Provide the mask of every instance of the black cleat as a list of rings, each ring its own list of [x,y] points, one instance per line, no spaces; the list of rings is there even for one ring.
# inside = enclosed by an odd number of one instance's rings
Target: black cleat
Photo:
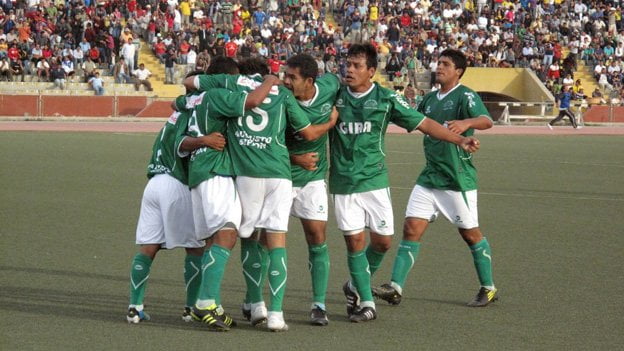
[[[478,293],[473,300],[467,304],[470,307],[484,307],[498,300],[497,289],[490,289],[483,287],[481,287]]]
[[[349,317],[350,321],[356,323],[371,321],[376,319],[377,315],[375,309],[374,309],[370,307],[363,307],[354,313]]]
[[[387,283],[377,287],[373,287],[372,292],[373,296],[377,298],[385,301],[392,305],[399,305],[403,296],[393,287]]]
[[[185,309],[184,310],[182,314],[182,320],[185,322],[190,322],[194,319],[193,318],[191,314],[191,308],[187,306],[183,308]]]
[[[329,325],[328,324],[329,320],[328,322],[327,312],[316,305],[311,311],[310,314],[310,321],[312,325],[323,326]]]
[[[241,307],[241,311],[244,318],[248,321],[252,320],[251,319],[251,308],[249,304],[243,303]]]
[[[137,324],[143,321],[147,321],[150,320],[150,316],[146,313],[143,310],[139,311],[135,308],[130,308],[128,309],[127,318],[127,322],[131,324]]]
[[[191,309],[191,314],[194,319],[203,323],[207,325],[210,330],[219,331],[229,331],[230,327],[222,319],[218,314],[217,310],[217,306],[214,304],[209,307],[205,309],[200,309],[195,306]]]
[[[347,312],[348,316],[350,316],[358,309],[360,302],[360,297],[358,293],[353,291],[350,287],[350,285],[349,281],[348,281],[344,283],[343,288],[343,292],[347,300]]]

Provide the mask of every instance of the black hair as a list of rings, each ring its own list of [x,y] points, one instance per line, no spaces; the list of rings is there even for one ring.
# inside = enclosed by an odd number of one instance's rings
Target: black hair
[[[298,68],[301,75],[304,79],[311,78],[314,82],[318,74],[318,66],[315,60],[311,55],[305,54],[298,54],[288,59],[286,63],[288,67],[293,68]]]
[[[367,68],[373,68],[377,69],[377,51],[375,47],[368,43],[363,44],[354,44],[350,46],[347,55],[348,59],[350,57],[364,56],[366,58],[366,62]]]
[[[239,74],[239,66],[237,62],[233,59],[228,57],[222,56],[214,56],[211,62],[205,73],[208,74]]]
[[[445,49],[440,55],[440,57],[448,57],[454,64],[456,69],[462,69],[462,72],[459,77],[461,79],[465,72],[467,67],[467,61],[466,57],[464,53],[458,50],[452,49]]]
[[[260,58],[252,57],[253,58],[248,58],[241,61],[239,65],[240,70],[240,74],[244,75],[248,75],[259,74],[263,76],[268,75],[270,71],[268,66],[265,60]]]

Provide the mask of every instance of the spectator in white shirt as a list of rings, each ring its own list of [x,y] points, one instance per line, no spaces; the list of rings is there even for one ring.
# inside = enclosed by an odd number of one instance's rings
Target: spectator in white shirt
[[[145,67],[143,63],[139,64],[139,69],[135,70],[132,72],[133,74],[136,78],[135,84],[135,88],[138,92],[140,89],[140,85],[144,85],[147,91],[153,91],[152,87],[151,86],[151,82],[148,80],[151,75],[151,72],[147,69]]]

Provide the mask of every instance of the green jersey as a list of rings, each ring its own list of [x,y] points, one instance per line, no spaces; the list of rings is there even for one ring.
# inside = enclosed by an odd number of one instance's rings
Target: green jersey
[[[286,144],[291,154],[301,154],[310,152],[314,152],[318,153],[317,169],[313,171],[309,171],[297,165],[291,165],[293,186],[301,187],[311,181],[324,179],[328,169],[327,154],[327,133],[315,141],[307,141],[302,138],[291,130],[287,132]],[[337,76],[333,74],[326,74],[315,81],[316,93],[312,99],[304,102],[297,101],[310,120],[311,124],[320,124],[328,122],[334,104],[336,99],[336,95],[340,87],[340,82]]]
[[[211,89],[210,91],[195,95],[191,95],[177,100],[178,109],[182,107],[193,109],[188,124],[188,135],[195,137],[199,137],[216,132],[227,135],[227,118],[235,118],[243,115],[247,92],[234,92],[224,89]],[[233,175],[231,158],[227,149],[220,151],[207,147],[203,147],[193,151],[190,161],[189,174],[189,187],[194,187],[216,175],[227,176]]]
[[[290,160],[288,150],[285,144],[285,134],[287,126],[297,132],[309,126],[310,122],[303,110],[299,107],[292,93],[287,89],[281,86],[274,86],[261,105],[245,112],[237,121],[229,121],[227,131],[228,149],[232,157],[234,172],[237,176],[245,176],[259,178],[280,178],[291,179]],[[258,75],[251,76],[231,75],[212,75],[208,76],[199,76],[195,86],[204,91],[216,88],[225,88],[233,91],[246,92],[252,91],[262,84],[262,78]]]
[[[147,176],[150,178],[158,174],[168,174],[177,179],[184,184],[188,184],[188,162],[186,157],[181,157],[182,155],[178,154],[178,149],[182,141],[185,136],[189,115],[188,111],[173,113],[160,131],[153,145],[151,158],[147,168]]]
[[[331,194],[349,194],[370,191],[389,187],[388,172],[385,160],[385,135],[388,124],[392,122],[410,131],[418,127],[425,118],[421,113],[411,108],[401,95],[374,83],[366,93],[352,93],[348,87],[342,87],[337,95],[336,106],[340,115],[337,123],[330,133],[330,141],[331,155],[329,184]]]
[[[477,189],[477,177],[476,170],[472,163],[472,154],[465,151],[455,144],[435,139],[426,135],[423,142],[426,160],[426,166],[417,179],[417,184],[425,187],[444,190],[465,191]],[[423,100],[417,109],[439,123],[445,126],[447,121],[454,120],[462,120],[484,116],[491,117],[477,93],[462,85],[458,85],[445,95],[441,96],[436,92],[431,92],[424,96]],[[472,128],[461,134],[465,136],[471,136],[475,133]]]

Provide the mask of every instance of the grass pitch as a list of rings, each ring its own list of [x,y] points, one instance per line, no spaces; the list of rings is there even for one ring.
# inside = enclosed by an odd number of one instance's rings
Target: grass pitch
[[[480,177],[479,209],[481,226],[492,246],[495,280],[502,300],[488,308],[472,309],[464,306],[479,289],[469,251],[453,227],[441,218],[425,234],[420,256],[409,277],[401,306],[395,307],[378,302],[379,320],[356,325],[347,321],[341,285],[348,275],[343,240],[330,216],[328,236],[332,266],[328,296],[330,325],[324,328],[307,325],[311,292],[307,264],[307,251],[299,223],[292,219],[288,236],[289,272],[284,314],[292,330],[276,335],[241,322],[239,306],[244,294],[238,247],[234,249],[223,285],[223,304],[242,326],[228,333],[210,333],[198,323],[186,324],[179,319],[184,302],[183,249],[160,253],[153,265],[145,302],[153,321],[131,326],[125,322],[130,260],[136,251],[134,234],[153,134],[0,133],[0,234],[0,350],[90,350],[247,349],[263,350],[424,349],[617,349],[624,345],[623,292],[624,216],[623,137],[482,136],[482,149],[474,158]],[[422,137],[417,135],[394,135],[387,138],[387,153],[391,176],[396,234],[393,246],[373,280],[376,285],[388,280],[400,234],[405,205],[414,182],[423,165]]]

